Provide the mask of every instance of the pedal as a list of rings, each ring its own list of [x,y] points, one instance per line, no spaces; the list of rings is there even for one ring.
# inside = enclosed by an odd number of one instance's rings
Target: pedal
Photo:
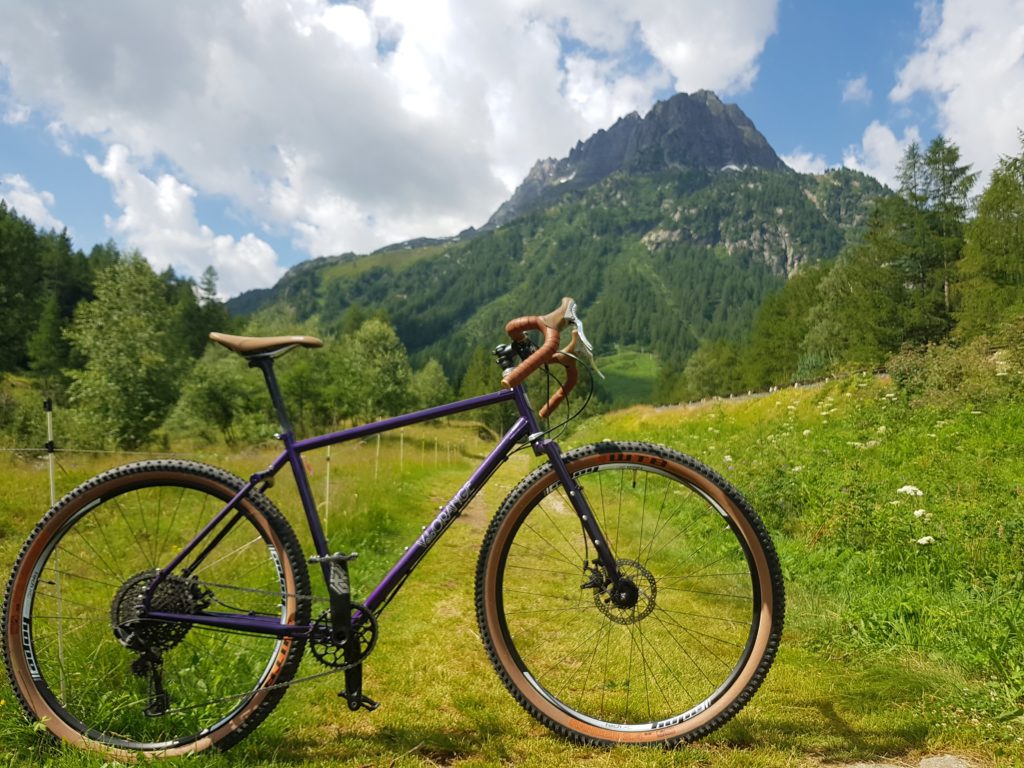
[[[354,712],[363,709],[371,712],[375,710],[380,706],[378,702],[361,693],[350,696],[346,691],[342,691],[337,695],[347,700],[349,710]]]
[[[311,564],[330,563],[347,563],[357,559],[359,555],[355,552],[347,555],[339,552],[322,557],[314,555],[307,558],[307,562]]]

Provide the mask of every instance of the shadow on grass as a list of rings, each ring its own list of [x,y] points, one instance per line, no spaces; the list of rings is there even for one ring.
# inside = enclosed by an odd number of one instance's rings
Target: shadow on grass
[[[827,761],[863,760],[896,757],[929,750],[939,732],[936,701],[949,698],[962,682],[940,669],[912,668],[898,662],[852,663],[827,659],[802,649],[791,649],[782,655],[767,684],[739,716],[708,741],[718,746],[748,749],[771,749]]]

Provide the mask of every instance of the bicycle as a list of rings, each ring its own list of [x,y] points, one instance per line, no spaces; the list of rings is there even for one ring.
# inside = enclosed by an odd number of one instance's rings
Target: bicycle
[[[362,690],[362,668],[377,642],[380,614],[428,552],[512,451],[528,447],[546,460],[508,493],[485,533],[475,573],[476,614],[485,649],[504,685],[527,712],[561,736],[586,744],[675,744],[703,737],[733,717],[759,688],[775,656],[783,627],[784,593],[779,561],[764,525],[742,496],[712,469],[673,449],[646,443],[605,441],[564,452],[540,424],[578,383],[576,340],[590,350],[573,300],[566,298],[552,314],[515,319],[505,327],[512,341],[494,350],[504,377],[499,391],[323,435],[295,439],[272,363],[290,349],[322,346],[317,338],[210,336],[262,372],[280,425],[281,455],[248,480],[192,460],[148,460],[113,468],[82,484],[50,509],[27,540],[14,565],[3,606],[3,648],[8,674],[25,712],[56,738],[118,756],[172,756],[234,745],[267,717],[292,683],[344,672],[343,697],[351,711],[378,707]],[[490,453],[374,589],[359,601],[350,591],[349,570],[356,555],[331,551],[321,526],[301,454],[432,419],[504,403],[513,403],[519,416]],[[276,474],[288,466],[294,477],[315,551],[307,560],[290,525],[265,494]],[[552,362],[565,368],[565,379],[537,414],[530,405],[524,380]],[[295,678],[306,648],[327,671]],[[313,597],[307,564],[319,566],[328,598]],[[572,341],[560,351],[560,332],[571,325]],[[537,347],[528,334],[535,330],[544,337]],[[315,618],[313,602],[328,604]]]

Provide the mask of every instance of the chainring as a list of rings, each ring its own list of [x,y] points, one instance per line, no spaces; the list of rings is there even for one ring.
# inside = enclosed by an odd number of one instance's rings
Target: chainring
[[[360,664],[372,651],[377,641],[378,625],[376,616],[361,603],[353,602],[352,608],[359,611],[360,617],[355,636],[359,643],[359,654],[357,659],[350,662],[345,659],[345,646],[331,639],[332,634],[331,611],[326,609],[314,622],[308,647],[315,658],[323,665],[340,670]]]

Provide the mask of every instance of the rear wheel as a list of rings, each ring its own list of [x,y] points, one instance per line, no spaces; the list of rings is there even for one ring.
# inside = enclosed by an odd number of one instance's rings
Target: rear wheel
[[[232,745],[258,725],[277,704],[299,664],[304,645],[303,639],[231,632],[184,622],[161,622],[141,616],[141,603],[154,577],[235,496],[243,481],[221,470],[189,461],[148,461],[111,470],[77,488],[47,514],[26,543],[15,566],[4,603],[4,654],[13,687],[30,716],[58,737],[71,743],[123,755],[139,752],[167,756]],[[297,539],[287,522],[266,498],[254,491],[240,502],[189,557],[153,591],[150,610],[182,614],[245,614],[278,624],[309,624],[308,576]]]
[[[663,447],[639,443],[604,443],[573,450],[564,457],[569,472],[579,484],[616,560],[620,579],[614,584],[602,568],[564,489],[549,464],[526,477],[506,499],[487,532],[477,569],[477,614],[485,646],[503,682],[527,711],[558,733],[586,743],[669,743],[700,738],[733,717],[759,688],[774,658],[783,627],[784,601],[782,577],[776,553],[761,521],[738,492],[719,476],[691,458]]]

